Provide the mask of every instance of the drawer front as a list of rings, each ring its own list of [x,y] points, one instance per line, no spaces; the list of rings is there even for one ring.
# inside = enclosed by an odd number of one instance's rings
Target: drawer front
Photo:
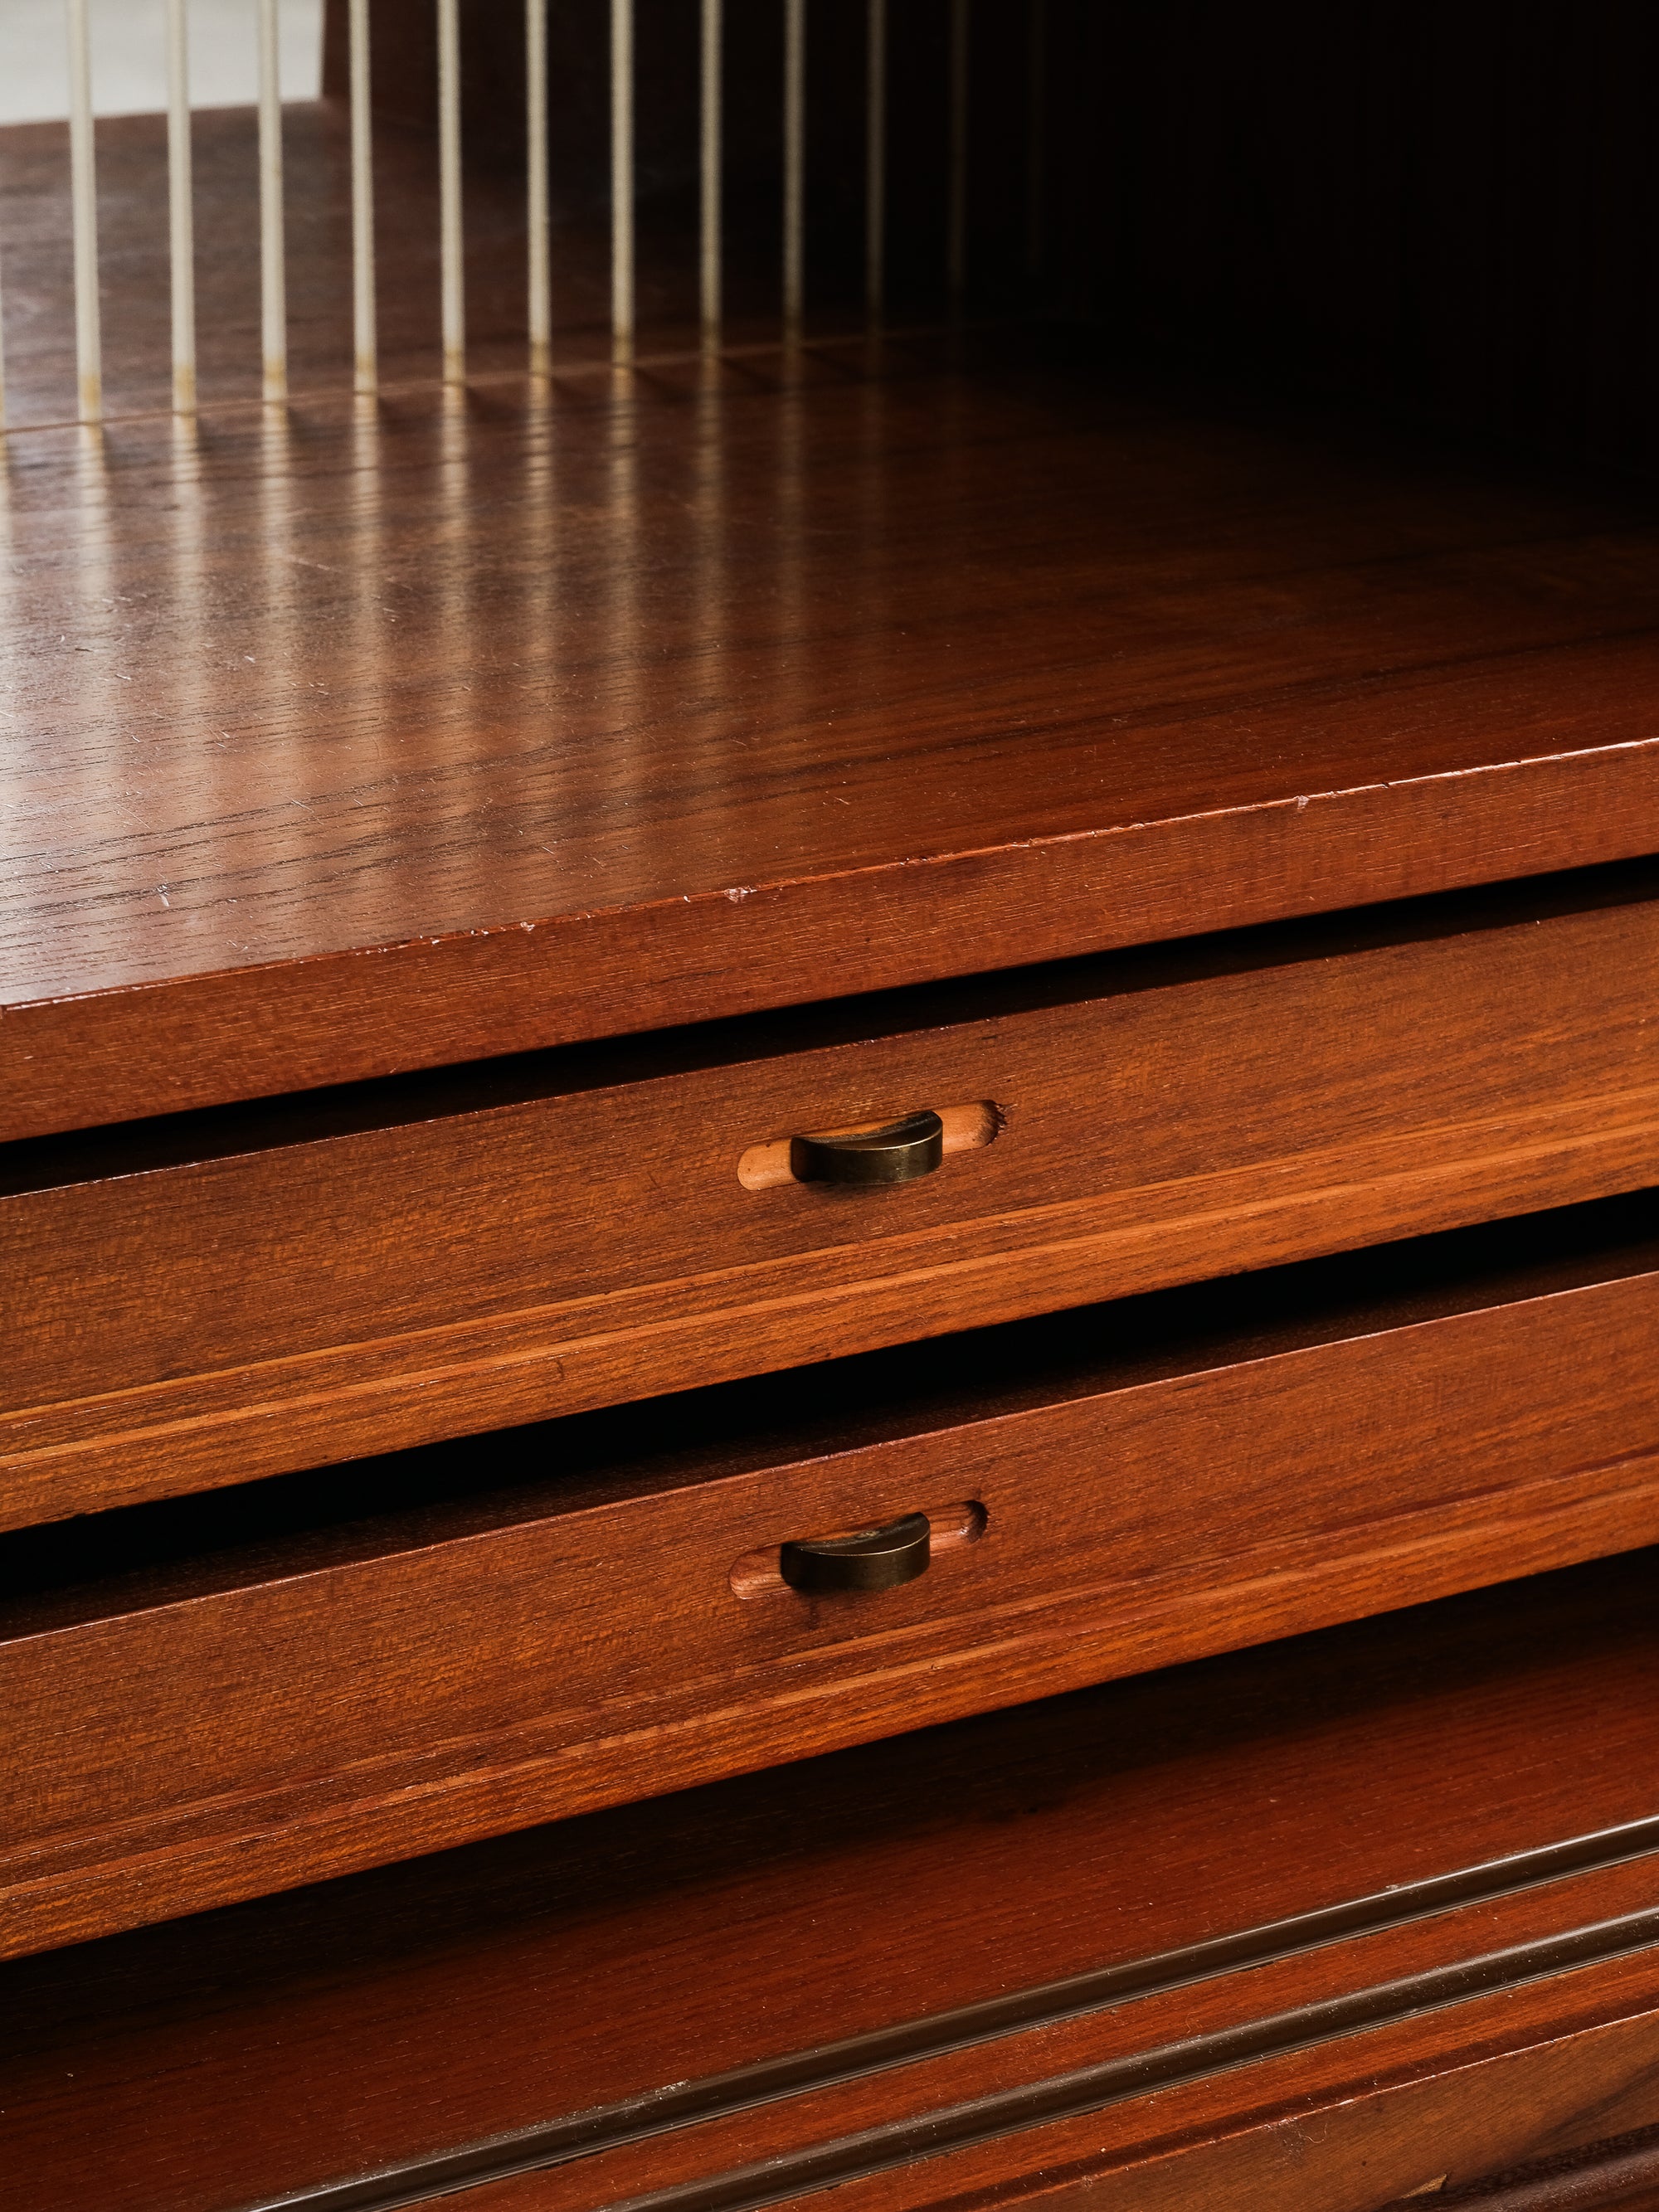
[[[1659,1410],[1650,1378],[1659,1276],[1649,1272],[1271,1354],[1240,1356],[1061,1401],[767,1464],[487,1530],[306,1571],[270,1564],[259,1582],[12,1637],[0,1647],[0,1696],[10,1744],[0,1876],[4,1943],[26,1949],[822,1750],[1659,1540]],[[778,1544],[920,1511],[942,1538],[927,1571],[897,1589],[807,1595],[775,1571]]]
[[[0,1526],[364,1454],[1640,1186],[1659,1162],[1659,1054],[1648,1012],[1659,963],[1659,902],[1646,901],[1134,988],[1088,1000],[54,1188],[0,1199],[9,1335],[0,1439]],[[864,1189],[786,1181],[745,1188],[738,1162],[767,1142],[933,1106],[1000,1131],[916,1182]]]

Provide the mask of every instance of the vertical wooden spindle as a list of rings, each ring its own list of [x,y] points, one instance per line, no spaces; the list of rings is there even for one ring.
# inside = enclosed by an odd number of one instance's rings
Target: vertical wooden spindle
[[[634,0],[611,0],[611,50],[612,325],[613,353],[618,362],[632,360],[635,331],[634,125]]]
[[[1030,0],[1028,69],[1026,261],[1028,278],[1035,280],[1041,273],[1044,255],[1047,78],[1048,70],[1047,0]]]
[[[167,0],[167,109],[173,401],[174,411],[186,416],[195,411],[197,398],[191,115],[189,99],[186,0]]]
[[[259,207],[263,374],[263,395],[267,403],[285,401],[288,384],[283,179],[277,0],[258,0]]]
[[[465,336],[461,154],[459,0],[437,0],[441,307],[443,382],[458,386],[465,380]]]
[[[548,114],[547,0],[526,0],[526,131],[527,151],[527,275],[529,367],[532,376],[546,377],[551,368],[551,305]]]
[[[722,317],[722,81],[723,0],[702,0],[701,64],[701,267],[700,299],[702,338],[706,350],[718,348]]]
[[[968,252],[968,209],[970,40],[970,0],[952,0],[950,52],[950,159],[947,277],[953,307],[960,308],[966,289]]]
[[[69,60],[73,262],[76,349],[78,416],[82,422],[95,422],[102,418],[101,343],[97,239],[97,209],[88,0],[67,0],[67,27]]]
[[[349,21],[353,276],[354,389],[358,394],[374,395],[378,385],[377,297],[376,294],[369,0],[349,0]]]
[[[887,83],[887,0],[868,0],[866,52],[866,279],[867,314],[872,324],[878,324],[884,313],[885,289]]]
[[[805,200],[806,0],[785,0],[785,45],[783,108],[784,169],[783,215],[783,318],[787,337],[799,338],[803,319],[805,289]]]

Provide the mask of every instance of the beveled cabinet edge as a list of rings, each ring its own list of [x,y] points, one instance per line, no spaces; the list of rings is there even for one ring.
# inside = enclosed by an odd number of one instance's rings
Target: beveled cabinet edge
[[[0,1006],[7,1083],[0,1090],[0,1145],[576,1045],[822,1004],[826,972],[858,995],[945,985],[963,973],[962,945],[999,948],[1000,972],[1158,945],[1638,864],[1659,850],[1659,738],[1162,822],[902,864],[883,873],[765,887],[736,904],[725,896],[612,912],[340,954],[267,969],[223,971],[76,999]],[[841,958],[848,931],[866,957],[851,971]],[[660,939],[684,936],[680,975]]]
[[[265,1091],[258,1095],[48,1132],[0,1136],[0,1197],[212,1160],[554,1099],[723,1066],[732,1066],[1244,974],[1284,969],[1328,958],[1530,927],[1539,921],[1659,899],[1659,835],[1652,854],[1396,896],[1363,907],[1288,915],[1083,951],[1000,968],[963,971],[732,1013],[706,1011],[653,1030],[611,1032],[503,1053]],[[765,1146],[785,1133],[753,1129],[743,1143]],[[972,1101],[963,1112],[997,1108],[993,1101]]]

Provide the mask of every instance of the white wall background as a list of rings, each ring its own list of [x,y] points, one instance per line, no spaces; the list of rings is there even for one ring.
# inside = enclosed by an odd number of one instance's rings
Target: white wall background
[[[164,0],[90,0],[94,107],[99,115],[158,112],[166,106]],[[65,9],[63,0],[0,0],[0,124],[61,118],[68,112]],[[256,0],[189,0],[191,98],[193,106],[247,106],[257,97]],[[286,100],[315,99],[319,91],[322,0],[279,0],[281,91]]]

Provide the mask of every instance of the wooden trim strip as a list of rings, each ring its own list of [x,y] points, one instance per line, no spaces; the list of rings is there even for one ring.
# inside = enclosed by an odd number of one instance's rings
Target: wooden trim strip
[[[609,2212],[745,2212],[937,2154],[1098,2111],[1106,2106],[1322,2044],[1641,1950],[1659,1936],[1659,1907],[1275,2014],[1243,2026],[1157,2047],[1146,2052],[811,2147],[797,2154],[616,2203]]]
[[[1638,2212],[1659,2194],[1659,2130],[1648,2128],[1544,2160],[1533,2160],[1431,2197],[1435,2209],[1477,2205],[1482,2212]]]
[[[600,2154],[637,2141],[1110,2008],[1659,1852],[1659,1815],[1443,1875],[1243,1931],[658,2091],[366,2177],[268,2200],[249,2212],[385,2212],[441,2194]],[[798,2154],[630,2200],[623,2212],[738,2212],[1060,2118],[1079,2116],[1104,2105],[1632,1952],[1659,1939],[1657,1907],[1231,2027],[814,2146]]]

